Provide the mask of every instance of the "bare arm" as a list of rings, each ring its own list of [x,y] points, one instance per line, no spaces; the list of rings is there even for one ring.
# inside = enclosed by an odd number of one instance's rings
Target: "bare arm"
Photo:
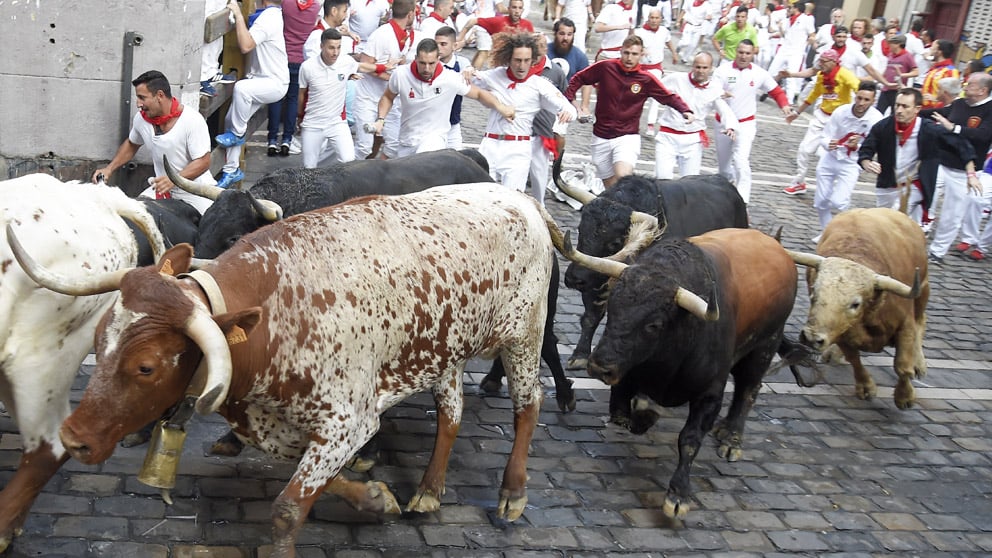
[[[211,159],[211,154],[209,151],[198,158],[193,160],[179,172],[182,177],[194,180],[209,170]],[[158,176],[153,178],[150,183],[154,188],[157,194],[165,194],[175,186],[167,176]]]
[[[387,87],[383,95],[380,99],[377,108],[377,118],[373,124],[376,135],[381,135],[382,129],[384,125],[385,119],[392,107],[397,93],[394,93]]]
[[[114,171],[122,166],[133,158],[141,146],[130,141],[130,139],[126,139],[119,147],[114,157],[105,167],[97,169],[93,174],[91,179],[95,184],[98,180],[98,176],[102,174],[105,180],[110,178]]]
[[[249,32],[247,24],[241,11],[241,6],[234,0],[230,0],[227,6],[234,15],[235,19],[235,27],[238,45],[242,54],[246,54],[254,50],[256,46],[254,39]]]
[[[477,100],[484,105],[499,112],[505,119],[512,121],[515,116],[515,108],[510,105],[506,105],[501,102],[491,93],[476,86],[472,85],[465,96],[469,98]]]

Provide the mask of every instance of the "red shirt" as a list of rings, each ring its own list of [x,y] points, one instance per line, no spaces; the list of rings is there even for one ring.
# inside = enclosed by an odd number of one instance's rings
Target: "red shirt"
[[[587,67],[573,76],[565,93],[566,98],[572,101],[580,87],[587,85],[597,85],[598,91],[595,112],[596,120],[593,131],[594,135],[600,138],[607,139],[639,133],[639,124],[643,106],[648,98],[653,98],[665,105],[670,106],[680,113],[692,112],[691,108],[676,94],[672,93],[653,76],[638,66],[632,71],[625,70],[619,59],[601,61]]]
[[[525,19],[521,18],[516,26],[511,22],[508,14],[487,18],[479,18],[476,24],[485,29],[491,36],[501,32],[512,32],[521,31],[534,32],[535,30],[531,22]]]

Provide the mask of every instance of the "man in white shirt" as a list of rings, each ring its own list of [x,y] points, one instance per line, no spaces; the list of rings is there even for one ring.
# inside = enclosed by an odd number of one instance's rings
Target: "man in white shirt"
[[[337,29],[341,34],[340,51],[345,54],[358,55],[357,47],[360,42],[360,37],[352,31],[348,30],[344,23],[349,14],[349,0],[325,0],[323,6],[323,18],[318,21],[315,27],[311,32],[304,44],[304,60],[320,54],[322,42],[321,37],[324,30],[331,29]]]
[[[366,43],[373,32],[379,28],[382,21],[389,12],[390,6],[388,0],[359,0],[351,10],[348,20],[348,27],[350,31],[358,35],[360,41],[357,50],[362,52]]]
[[[320,54],[306,60],[300,68],[300,106],[297,120],[300,124],[303,168],[315,168],[323,161],[334,154],[337,162],[347,162],[355,159],[355,149],[345,110],[348,84],[351,76],[360,72],[369,73],[376,71],[376,64],[359,63],[350,55],[341,55],[342,34],[334,28],[322,31]],[[393,65],[386,64],[387,70],[392,70]]]
[[[664,73],[663,65],[665,48],[671,52],[673,64],[679,64],[678,54],[673,43],[670,31],[661,25],[662,21],[661,9],[655,7],[648,11],[647,19],[644,25],[635,29],[635,35],[640,36],[644,44],[644,54],[641,60],[641,68],[647,71],[661,81]],[[648,103],[647,132],[651,135],[654,131],[654,124],[657,119],[660,105],[655,99],[650,99]]]
[[[149,187],[140,194],[155,199],[174,198],[187,202],[202,213],[212,204],[211,200],[195,195],[175,187],[164,171],[163,156],[167,157],[171,165],[180,170],[180,175],[199,183],[213,185],[215,181],[210,173],[211,148],[209,132],[205,121],[198,111],[183,106],[171,93],[171,87],[166,77],[160,72],[152,70],[142,74],[132,81],[135,91],[139,112],[134,116],[129,136],[119,147],[113,159],[104,167],[96,170],[92,177],[93,183],[108,179],[114,171],[133,159],[142,145],[148,146],[153,164],[155,176],[149,179]]]
[[[814,42],[816,30],[813,16],[805,14],[805,2],[798,1],[789,7],[789,17],[784,21],[785,29],[780,46],[768,69],[773,76],[777,76],[781,71],[792,72],[800,72],[803,68],[807,46]],[[798,96],[802,87],[803,78],[786,78],[783,83],[790,102],[794,102]]]
[[[837,27],[844,25],[844,14],[842,8],[836,8],[831,11],[830,18],[830,22],[821,26],[816,33],[816,45],[818,49],[828,46],[832,43],[833,36],[835,35]]]
[[[686,101],[696,118],[691,122],[686,122],[680,113],[668,106],[662,109],[658,122],[659,130],[655,138],[655,177],[661,179],[674,179],[673,169],[677,163],[681,177],[699,174],[703,148],[710,144],[706,132],[706,117],[714,108],[719,112],[723,126],[722,133],[734,141],[738,121],[723,98],[724,92],[722,85],[718,80],[710,80],[713,73],[713,58],[709,53],[701,52],[694,57],[691,73],[670,73],[662,81],[663,85]]]
[[[447,69],[463,75],[472,71],[471,62],[465,57],[455,53],[455,47],[457,34],[454,28],[445,26],[440,28],[436,33],[434,38],[438,45],[439,61]],[[447,147],[453,149],[462,149],[463,145],[461,126],[461,120],[462,96],[456,96],[452,101],[449,119],[450,126],[447,143]]]
[[[693,55],[705,33],[705,26],[707,22],[713,19],[713,8],[709,0],[685,0],[680,18],[682,25],[682,32],[678,46],[679,55],[681,59],[689,59]]]
[[[755,55],[755,47],[749,39],[744,39],[738,45],[736,57],[732,64],[722,64],[715,72],[715,76],[723,85],[730,107],[738,121],[738,128],[735,140],[718,133],[716,137],[716,144],[719,167],[719,172],[735,184],[745,203],[749,203],[752,184],[749,157],[756,133],[757,96],[764,93],[773,98],[786,116],[793,112],[784,91],[766,70],[752,63]],[[718,122],[717,130],[720,131],[721,126]]]
[[[433,11],[420,22],[418,32],[418,41],[435,38],[437,31],[441,28],[446,26],[454,28],[455,24],[452,15],[454,11],[454,0],[436,0]]]
[[[247,77],[235,83],[231,104],[226,117],[226,132],[215,138],[218,144],[227,148],[226,159],[218,186],[224,189],[244,179],[244,172],[239,168],[241,147],[245,143],[248,121],[257,110],[280,99],[285,95],[289,85],[289,70],[283,30],[283,19],[280,7],[281,0],[256,0],[262,8],[253,15],[251,26],[246,21],[236,0],[231,0],[227,6],[234,15],[237,42],[242,54],[250,54]]]
[[[566,17],[571,23],[574,31],[572,44],[584,52],[588,30],[588,23],[592,16],[592,12],[591,0],[558,0],[555,17],[555,28],[556,36],[558,29],[557,22]],[[562,56],[560,54],[549,57]]]
[[[813,204],[818,214],[821,230],[832,220],[832,211],[842,212],[849,208],[851,196],[861,171],[858,165],[858,149],[873,125],[881,119],[882,115],[873,106],[876,99],[876,89],[872,82],[862,82],[852,104],[843,105],[834,110],[825,124],[821,137],[821,147],[826,153],[820,158],[816,170],[816,181],[817,187]],[[813,240],[818,242],[819,235]]]
[[[413,0],[394,0],[392,10],[393,18],[373,32],[359,58],[360,62],[380,65],[376,72],[359,81],[355,96],[356,140],[356,158],[365,158],[373,153],[374,135],[366,130],[364,124],[373,124],[378,115],[377,110],[379,100],[385,91],[390,76],[384,67],[389,61],[394,60],[401,64],[412,60],[416,47],[416,37],[412,27],[415,15],[415,4]],[[394,157],[398,139],[399,123],[399,108],[395,107],[387,117],[383,132],[384,144],[383,152],[386,157]]]
[[[386,90],[378,104],[378,117],[374,124],[375,132],[380,134],[386,115],[398,98],[401,106],[401,117],[399,139],[396,156],[403,157],[417,153],[440,150],[447,147],[450,124],[450,110],[455,96],[462,96],[477,100],[509,120],[514,119],[514,108],[502,103],[491,94],[467,83],[462,74],[446,69],[439,62],[439,51],[437,42],[433,39],[422,39],[418,45],[414,63],[397,68],[391,75]]]
[[[601,41],[601,46],[595,57],[596,61],[607,59],[619,59],[623,42],[632,31],[635,26],[637,12],[634,0],[619,0],[618,2],[604,6],[595,21],[592,31],[602,34]]]
[[[541,49],[536,36],[530,33],[504,35],[493,46],[494,69],[475,73],[475,84],[489,91],[504,104],[515,107],[516,111],[512,120],[508,120],[500,113],[494,110],[490,111],[485,133],[480,146],[480,151],[490,163],[490,173],[497,182],[521,192],[525,189],[530,168],[531,146],[531,136],[534,117],[541,108],[557,114],[559,122],[568,122],[575,118],[576,111],[563,95],[547,80],[538,76],[542,69],[533,65]]]

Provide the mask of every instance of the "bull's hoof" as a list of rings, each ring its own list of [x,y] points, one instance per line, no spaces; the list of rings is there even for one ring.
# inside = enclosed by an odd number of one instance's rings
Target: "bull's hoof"
[[[355,455],[346,463],[345,467],[351,471],[357,473],[364,473],[373,468],[376,462],[374,459],[366,458],[359,455]]]
[[[684,520],[689,510],[689,504],[669,495],[667,496],[663,505],[662,511],[665,516],[673,519]]]
[[[571,380],[567,380],[567,387],[556,391],[556,398],[559,408],[562,413],[567,413],[576,410],[576,400],[574,390],[572,389],[573,381]]]
[[[386,484],[380,481],[371,481],[366,484],[368,488],[368,495],[371,505],[368,511],[372,511],[379,514],[384,514],[397,515],[403,512],[396,498],[391,492]]]
[[[483,392],[492,394],[499,393],[502,387],[502,379],[495,380],[491,379],[487,375],[480,384],[480,388]]]
[[[574,355],[568,359],[566,363],[565,368],[569,370],[586,370],[588,363],[588,355],[584,356],[578,356]]]
[[[240,454],[244,447],[243,443],[232,431],[228,431],[225,435],[218,439],[211,447],[209,451],[210,455],[234,457]]]
[[[512,498],[505,494],[501,490],[501,495],[496,516],[510,522],[514,521],[522,515],[527,503],[527,498],[526,494],[520,497]]]
[[[406,510],[408,512],[429,513],[437,511],[440,507],[440,501],[438,496],[432,493],[419,490],[408,504]]]
[[[23,532],[23,527],[16,527],[0,536],[0,554],[3,554],[7,549],[14,538],[20,536]]]
[[[915,402],[915,390],[908,380],[904,382],[902,380],[897,384],[894,393],[894,401],[896,406],[901,410],[905,410],[911,408]]]
[[[622,428],[629,430],[631,429],[631,418],[629,415],[617,414],[613,414],[610,418],[610,423],[614,424]]]
[[[743,451],[739,443],[729,442],[724,442],[718,448],[718,456],[729,462],[735,462],[740,460],[743,455]]]
[[[867,401],[869,401],[875,397],[877,393],[877,388],[875,382],[864,384],[858,384],[855,386],[856,392],[856,396],[860,399]]]

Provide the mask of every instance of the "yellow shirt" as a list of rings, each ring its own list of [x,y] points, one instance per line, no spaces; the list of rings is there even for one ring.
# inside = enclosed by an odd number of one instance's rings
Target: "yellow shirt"
[[[835,85],[831,88],[827,88],[824,84],[824,74],[821,70],[817,75],[815,86],[805,101],[809,105],[814,105],[817,98],[821,98],[820,109],[827,114],[831,114],[839,106],[852,103],[856,92],[860,84],[860,80],[850,70],[839,66],[834,79]]]

